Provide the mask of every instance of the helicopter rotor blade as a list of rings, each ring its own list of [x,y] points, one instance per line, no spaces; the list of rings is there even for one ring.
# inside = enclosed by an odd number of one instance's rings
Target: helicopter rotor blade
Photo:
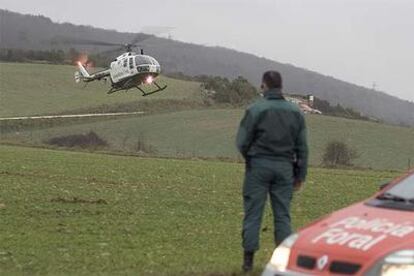
[[[117,47],[115,48],[106,50],[104,49],[98,49],[100,48],[95,49],[95,55],[103,56],[107,56],[127,50],[127,51],[131,51],[132,48],[137,48],[141,46],[137,43],[141,43],[149,39],[154,37],[154,35],[147,34],[141,33],[137,33],[132,39],[129,43],[115,43],[95,40],[89,39],[76,38],[72,37],[56,36],[49,41],[53,45],[79,45],[92,46]],[[141,52],[142,54],[142,47]]]
[[[101,46],[119,46],[124,45],[119,43],[114,43],[101,41],[86,39],[73,38],[63,37],[56,37],[52,39],[52,43],[55,44],[65,44],[82,45]]]
[[[140,33],[139,33],[128,43],[115,43],[95,40],[67,37],[63,37],[57,36],[52,39],[51,40],[51,44],[65,44],[80,45],[101,46],[113,46],[124,47],[129,46],[138,47],[137,43],[141,43],[149,39],[155,37],[152,35]]]
[[[141,43],[149,39],[155,37],[152,35],[142,33],[138,33],[128,44],[135,46],[138,46],[137,43]]]
[[[97,52],[96,55],[104,56],[117,53],[119,52],[123,52],[125,49],[125,48],[123,45],[122,47],[118,47],[116,48],[103,51]]]

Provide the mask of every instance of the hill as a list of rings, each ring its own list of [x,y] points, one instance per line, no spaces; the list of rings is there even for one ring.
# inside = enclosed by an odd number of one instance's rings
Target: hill
[[[154,37],[142,43],[148,53],[157,57],[166,72],[182,72],[188,75],[219,75],[231,78],[241,75],[247,78],[254,83],[258,83],[261,72],[268,69],[278,69],[285,77],[285,91],[295,93],[306,94],[310,93],[333,104],[339,103],[345,107],[349,107],[361,112],[365,115],[374,117],[395,124],[414,125],[414,103],[402,100],[384,93],[368,89],[345,82],[304,69],[228,49],[217,47],[208,47]],[[0,10],[2,21],[1,44],[3,48],[48,49],[64,46],[55,44],[56,37],[65,37],[81,39],[103,40],[110,42],[129,42],[135,35],[131,33],[122,33],[111,30],[100,29],[87,26],[78,26],[68,23],[58,24],[43,16],[24,15],[3,10]],[[90,47],[86,50],[93,51],[99,49]]]
[[[202,102],[199,83],[165,78],[161,81],[168,83],[170,87],[167,91],[145,99],[136,92],[105,94],[106,88],[105,83],[93,83],[85,89],[75,84],[72,79],[73,66],[30,64],[0,64],[3,70],[0,79],[2,85],[0,117],[44,114],[69,113],[73,114],[95,112],[146,111],[146,117],[137,116],[118,118],[48,120],[17,122],[0,122],[1,142],[16,142],[27,144],[44,145],[46,141],[54,137],[86,133],[93,131],[109,143],[107,150],[130,153],[141,151],[139,144],[146,146],[150,155],[174,157],[229,158],[234,159],[238,158],[233,139],[244,110],[220,106],[205,106]],[[325,116],[307,115],[311,153],[311,164],[319,167],[324,148],[330,141],[337,140],[343,141],[356,149],[359,155],[355,162],[357,166],[368,168],[405,170],[410,158],[414,163],[414,129],[376,123]]]
[[[0,63],[0,117],[5,117],[67,113],[76,109],[91,109],[103,105],[113,105],[138,101],[151,102],[158,99],[184,101],[191,98],[191,101],[201,101],[199,83],[178,80],[165,77],[161,78],[160,83],[168,83],[168,89],[162,93],[154,95],[149,98],[143,98],[138,90],[131,90],[127,93],[123,92],[106,95],[110,85],[103,82],[98,82],[90,83],[87,87],[74,83],[73,74],[76,69],[74,66],[63,66],[35,64]]]
[[[243,110],[219,109],[209,109],[207,110],[193,110],[118,119],[88,122],[82,121],[66,124],[62,122],[55,126],[45,126],[38,129],[23,130],[10,133],[3,133],[2,137],[4,141],[19,141],[23,143],[42,145],[48,140],[54,137],[86,133],[93,131],[110,144],[107,150],[120,152],[136,153],[146,146],[150,155],[173,157],[227,158],[236,159],[238,155],[234,143],[238,124],[243,114]],[[315,115],[306,115],[309,133],[311,164],[315,166],[320,166],[325,146],[330,142],[336,140],[342,141],[355,148],[359,155],[354,164],[365,168],[403,170],[407,169],[408,159],[414,160],[414,129],[400,127],[369,122]]]
[[[16,147],[0,146],[0,190],[0,230],[0,275],[111,275],[235,275],[240,269],[241,184],[244,167],[240,164],[216,162],[152,159],[46,150]],[[376,191],[379,183],[394,177],[394,173],[387,172],[311,169],[306,189],[295,195],[293,206],[293,224],[296,229],[321,216],[367,197]],[[262,248],[257,257],[258,268],[268,262],[273,249],[273,230],[262,230]],[[264,216],[263,229],[271,229],[272,218],[269,209]],[[320,203],[320,195],[324,195],[324,204]]]

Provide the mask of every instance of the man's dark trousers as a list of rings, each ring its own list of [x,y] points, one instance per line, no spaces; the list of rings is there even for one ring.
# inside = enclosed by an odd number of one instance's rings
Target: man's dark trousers
[[[255,159],[251,159],[246,162],[246,168],[244,185],[243,189],[244,209],[244,215],[242,236],[244,250],[248,252],[256,252],[259,248],[259,237],[262,218],[267,196],[269,195],[274,216],[274,233],[275,243],[279,244],[291,234],[290,204],[292,199],[293,191],[293,166],[292,162],[285,160],[275,161],[277,160]]]

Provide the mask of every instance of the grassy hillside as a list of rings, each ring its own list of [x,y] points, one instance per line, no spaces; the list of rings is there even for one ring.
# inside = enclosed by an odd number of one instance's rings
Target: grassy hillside
[[[182,72],[188,75],[213,75],[231,78],[242,76],[250,80],[254,85],[258,85],[262,71],[273,69],[280,71],[284,78],[284,84],[286,91],[305,95],[311,93],[334,104],[339,103],[344,106],[352,108],[365,114],[388,122],[414,126],[414,103],[402,100],[384,93],[352,84],[324,75],[301,68],[229,49],[218,47],[209,47],[154,37],[141,43],[147,52],[157,58],[162,65],[165,72]],[[65,23],[61,24],[53,22],[48,18],[41,16],[24,15],[6,11],[0,9],[0,15],[2,19],[2,47],[7,48],[34,49],[47,49],[68,48],[75,45],[60,44],[52,43],[59,37],[73,38],[120,43],[129,43],[136,34],[130,33],[123,33],[86,26],[81,26]],[[85,46],[82,50],[97,51],[95,47]]]
[[[26,127],[11,132],[6,131],[4,122],[0,122],[1,142],[16,142],[40,144],[51,137],[83,133],[92,130],[110,143],[110,150],[134,152],[138,142],[142,141],[156,150],[155,154],[163,156],[238,157],[234,145],[234,136],[243,113],[243,110],[220,109],[190,110],[183,112],[171,112],[178,110],[202,107],[199,83],[163,78],[161,81],[169,84],[167,91],[144,99],[135,91],[105,95],[107,88],[103,83],[92,83],[85,89],[75,84],[72,78],[75,67],[49,65],[0,63],[0,92],[1,100],[0,117],[69,112],[82,112],[97,111],[98,107],[105,105],[104,111],[124,111],[151,110],[150,116],[141,117],[119,118],[115,120],[101,119],[92,119],[64,120],[52,122],[26,122]],[[414,161],[414,129],[324,116],[308,116],[311,151],[311,163],[318,166],[321,162],[321,156],[327,143],[333,140],[341,140],[355,148],[360,155],[355,165],[380,169],[406,169],[410,158]],[[169,100],[182,101],[184,106],[170,104]]]
[[[76,84],[73,77],[76,67],[74,66],[67,66],[9,63],[0,63],[0,117],[21,116],[31,115],[54,114],[76,109],[94,107],[106,104],[126,103],[135,101],[139,101],[159,99],[183,99],[190,98],[195,100],[199,99],[199,84],[162,77],[159,82],[168,84],[168,89],[163,92],[144,99],[138,90],[131,90],[127,93],[121,92],[108,95],[106,93],[109,89],[109,85],[103,82],[90,83],[85,89],[83,84]]]
[[[200,161],[185,161],[138,158],[0,146],[0,233],[0,275],[114,275],[232,275],[240,270],[241,253],[240,238],[240,224],[242,219],[240,194],[243,166],[238,164]],[[387,172],[311,169],[306,189],[295,196],[293,207],[294,228],[298,228],[323,215],[366,197],[377,190],[377,184],[396,175]],[[272,246],[271,216],[267,211],[263,225],[262,237],[262,249],[258,255],[257,263],[258,272],[271,256]],[[325,198],[321,205],[321,197]]]
[[[15,132],[1,135],[3,139],[40,144],[51,137],[74,134],[85,133],[92,130],[109,142],[111,150],[133,152],[139,140],[146,143],[156,150],[155,154],[165,156],[177,156],[224,157],[237,158],[237,153],[234,145],[235,135],[240,119],[243,115],[243,110],[219,109],[210,109],[208,110],[194,110],[146,116],[77,124],[76,125],[60,126],[44,129]],[[354,164],[363,167],[370,167],[376,169],[390,169],[403,170],[407,168],[409,158],[414,161],[414,129],[332,117],[313,115],[307,115],[310,148],[311,164],[318,166],[321,162],[323,151],[327,143],[333,140],[343,141],[356,149],[359,155]]]

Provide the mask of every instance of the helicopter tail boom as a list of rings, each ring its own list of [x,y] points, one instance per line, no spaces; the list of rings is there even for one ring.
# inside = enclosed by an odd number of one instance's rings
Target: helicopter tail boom
[[[83,65],[79,62],[78,63],[78,67],[79,71],[75,72],[75,81],[78,83],[82,81],[85,82],[90,82],[96,80],[106,79],[106,77],[110,75],[109,69],[100,71],[90,74],[89,73]]]

